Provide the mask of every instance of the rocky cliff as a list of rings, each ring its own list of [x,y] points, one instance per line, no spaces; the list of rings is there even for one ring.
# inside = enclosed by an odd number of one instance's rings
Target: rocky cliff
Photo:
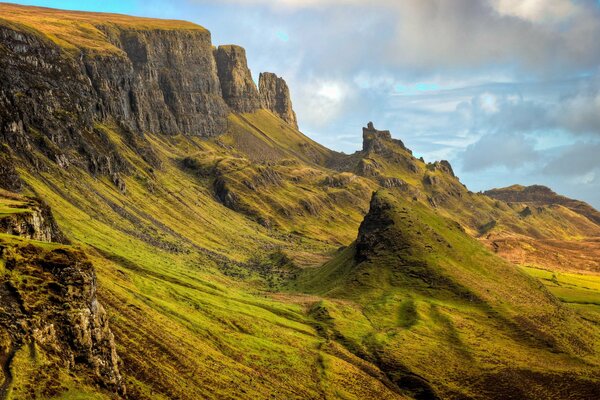
[[[0,235],[0,361],[3,373],[0,389],[0,399],[12,390],[13,398],[52,398],[60,393],[57,375],[61,371],[78,372],[111,391],[124,394],[125,389],[119,369],[114,337],[109,326],[106,312],[96,298],[97,285],[94,267],[83,252],[58,243],[69,243],[54,221],[50,208],[41,201],[0,190],[0,232],[6,235]],[[44,360],[26,374],[21,372],[17,355],[25,351],[38,360]],[[18,374],[19,385],[13,385],[14,371]]]
[[[27,382],[12,390],[14,398],[52,398],[60,393],[60,389],[56,387],[59,371],[64,370],[82,373],[109,390],[124,394],[125,390],[119,369],[114,336],[110,329],[106,312],[96,298],[97,284],[94,268],[85,255],[79,251],[58,247],[46,249],[31,244],[10,242],[2,239],[0,243],[0,258],[4,261],[6,272],[0,279],[0,358],[4,364],[3,388],[10,386],[13,376],[11,370],[19,370],[14,364],[14,358],[17,353],[29,348],[28,352],[43,353],[46,361],[27,375],[19,376],[20,381]],[[44,388],[45,393],[37,393],[38,388]]]
[[[68,244],[68,241],[57,225],[50,209],[44,202],[34,199],[29,198],[24,202],[19,202],[13,210],[18,212],[4,214],[0,212],[0,232],[38,241]]]
[[[227,116],[231,113],[254,112],[262,106],[273,110],[285,120],[296,126],[287,86],[283,80],[266,75],[263,84],[266,90],[260,95],[248,68],[244,49],[237,46],[221,46],[216,50],[212,47],[210,32],[197,25],[175,21],[151,24],[147,20],[106,15],[101,19],[82,19],[82,14],[43,9],[48,19],[33,22],[27,18],[27,8],[2,4],[0,22],[0,141],[28,164],[43,170],[48,160],[64,168],[74,165],[86,168],[92,173],[109,175],[115,183],[119,181],[118,174],[128,172],[127,164],[115,150],[113,142],[98,124],[116,125],[129,142],[147,159],[145,133],[169,135],[181,134],[208,137],[224,133],[227,128]],[[12,170],[4,167],[0,169],[0,180],[10,183]],[[66,24],[65,34],[56,36],[62,24]],[[35,149],[46,157],[35,156]]]
[[[292,104],[289,89],[285,80],[272,73],[266,72],[260,74],[259,79],[260,103],[263,108],[271,111],[280,117],[294,127],[298,128],[297,118],[292,106]]]
[[[363,152],[366,153],[373,152],[377,154],[387,154],[387,149],[386,142],[393,143],[400,146],[402,149],[409,151],[401,140],[397,139],[393,139],[389,130],[377,130],[372,122],[368,122],[367,127],[363,127]]]
[[[259,94],[247,64],[246,53],[242,47],[231,45],[223,45],[214,50],[222,94],[225,101],[234,112],[245,113],[256,111],[260,107]]]

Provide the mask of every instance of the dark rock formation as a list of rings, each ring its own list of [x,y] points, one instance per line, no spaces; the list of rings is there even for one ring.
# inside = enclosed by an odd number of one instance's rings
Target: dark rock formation
[[[22,206],[25,209],[21,212],[0,216],[0,232],[25,238],[40,241],[68,244],[69,242],[62,232],[59,228],[48,205],[41,201],[33,199],[29,199],[29,201]]]
[[[141,132],[149,131],[155,133],[212,136],[222,133],[226,126],[225,118],[228,111],[221,94],[215,61],[213,57],[210,33],[204,30],[135,30],[104,28],[109,41],[116,47],[123,50],[123,54],[100,55],[96,54],[83,55],[85,71],[94,89],[95,110],[103,119],[110,118],[124,121]]]
[[[391,177],[380,177],[379,179],[379,183],[382,187],[387,188],[398,188],[407,187],[408,185],[405,181],[399,178]]]
[[[549,188],[541,185],[524,186],[518,185],[514,185],[509,187],[491,190],[484,192],[484,194],[495,199],[507,202],[526,203],[536,206],[543,205],[560,205],[570,209],[575,212],[584,216],[594,223],[600,225],[600,213],[590,205],[582,201],[576,200],[557,194]]]
[[[106,312],[96,298],[97,283],[94,268],[83,253],[65,248],[47,250],[31,244],[17,245],[0,241],[0,257],[5,261],[5,267],[11,274],[4,274],[0,279],[0,335],[3,339],[0,348],[0,358],[6,361],[5,372],[10,370],[11,355],[26,345],[44,351],[48,363],[53,364],[51,372],[63,368],[72,371],[82,371],[92,379],[110,390],[124,394],[125,388],[119,369],[114,337],[110,329]],[[41,382],[36,380],[25,384],[34,387],[53,387],[52,382]],[[42,379],[53,379],[44,374],[39,375],[34,371],[31,376],[38,376]],[[58,393],[46,393],[49,399]],[[5,380],[10,380],[11,376],[5,376]]]
[[[391,134],[389,130],[382,130],[382,131],[375,129],[373,123],[369,122],[366,128],[363,126],[363,152],[367,153],[372,152],[384,155],[388,153],[387,143],[392,143],[398,145],[403,149],[410,152],[412,154],[406,147],[402,141],[397,139],[392,139]]]
[[[245,50],[241,47],[233,45],[223,45],[214,50],[222,94],[225,101],[234,112],[247,113],[255,111],[260,107],[259,93],[253,80],[249,69],[247,63]]]
[[[450,163],[446,160],[442,160],[440,161],[436,161],[427,165],[427,168],[431,171],[440,171],[455,177],[455,175],[452,168]]]
[[[22,183],[18,173],[17,172],[12,158],[10,154],[10,150],[7,145],[0,144],[0,189],[3,189],[14,192],[19,192],[22,187]]]
[[[292,107],[289,89],[285,80],[272,73],[265,72],[260,74],[259,79],[260,104],[262,108],[272,111],[282,119],[297,129],[298,125],[296,115]]]
[[[394,224],[391,214],[392,207],[385,199],[376,192],[374,192],[370,204],[370,209],[360,226],[356,244],[355,261],[360,262],[364,261],[375,255],[381,249],[388,249],[385,251],[390,251],[396,247],[392,237],[384,234],[388,227]]]
[[[74,165],[85,168],[93,173],[105,174],[121,185],[115,174],[126,172],[125,163],[120,157],[106,131],[98,128],[97,123],[113,125],[152,164],[152,155],[144,137],[145,132],[210,136],[222,133],[227,127],[226,116],[230,111],[222,97],[209,32],[204,30],[130,30],[117,26],[97,27],[105,32],[108,40],[117,50],[108,52],[94,52],[83,48],[76,56],[30,29],[14,24],[0,27],[0,142],[6,144],[15,154],[36,169],[46,169],[45,159],[38,157],[40,153],[63,169]],[[4,187],[12,181],[10,167],[2,167],[0,178]]]

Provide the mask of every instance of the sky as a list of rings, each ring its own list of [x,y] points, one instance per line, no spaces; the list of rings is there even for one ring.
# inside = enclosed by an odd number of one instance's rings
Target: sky
[[[249,65],[256,80],[262,71],[275,72],[287,80],[302,132],[331,149],[351,153],[361,148],[361,127],[372,121],[378,129],[387,129],[426,161],[448,159],[463,182],[474,192],[514,184],[544,184],[562,194],[587,201],[600,210],[600,43],[600,0],[177,0],[167,1],[145,0],[39,0],[14,2],[60,8],[123,13],[142,16],[190,20],[210,29],[214,44],[238,44],[246,48]]]

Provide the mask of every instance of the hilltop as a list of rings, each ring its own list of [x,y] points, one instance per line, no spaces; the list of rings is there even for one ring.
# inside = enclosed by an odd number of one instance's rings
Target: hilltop
[[[497,189],[493,189],[483,192],[488,196],[507,202],[528,203],[534,205],[562,205],[586,217],[596,224],[600,224],[600,213],[588,204],[582,201],[571,199],[567,197],[559,195],[547,187],[539,185],[526,186],[518,185],[514,185],[509,187]]]
[[[0,321],[2,373],[1,398],[261,399],[276,398],[565,398],[587,398],[598,386],[600,303],[599,224],[553,197],[534,204],[496,199],[463,186],[447,161],[426,162],[415,157],[401,140],[369,123],[362,129],[363,148],[350,156],[327,149],[299,131],[287,83],[272,73],[262,73],[256,86],[243,48],[233,45],[213,46],[208,31],[189,23],[0,5],[0,270],[0,308],[20,310]]]

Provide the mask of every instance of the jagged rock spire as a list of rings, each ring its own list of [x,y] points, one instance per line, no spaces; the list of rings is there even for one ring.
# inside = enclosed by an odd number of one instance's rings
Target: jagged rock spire
[[[285,80],[270,72],[265,72],[260,74],[259,81],[260,101],[261,107],[271,111],[296,128],[298,128],[296,115],[292,107],[289,89]]]

